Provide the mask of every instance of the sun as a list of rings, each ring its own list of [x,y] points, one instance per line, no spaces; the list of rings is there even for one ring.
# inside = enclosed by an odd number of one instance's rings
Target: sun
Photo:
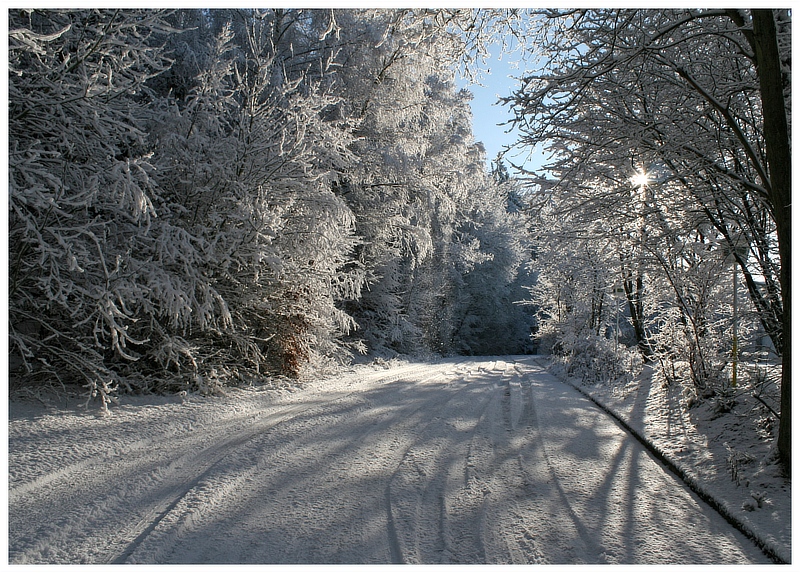
[[[648,185],[650,181],[648,173],[644,171],[639,171],[630,179],[631,183],[636,187],[643,187]]]

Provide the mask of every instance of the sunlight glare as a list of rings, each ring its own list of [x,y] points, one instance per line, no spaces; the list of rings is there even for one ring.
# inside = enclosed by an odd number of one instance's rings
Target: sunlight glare
[[[631,178],[631,182],[634,186],[639,187],[643,187],[648,185],[649,181],[649,174],[643,171],[639,171],[638,173]]]

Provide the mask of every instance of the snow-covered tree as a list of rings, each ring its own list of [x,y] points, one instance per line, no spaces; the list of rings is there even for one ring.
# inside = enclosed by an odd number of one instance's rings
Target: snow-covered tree
[[[271,42],[271,20],[243,17],[238,38],[231,28],[201,14],[181,12],[88,10],[84,11],[14,11],[10,28],[10,337],[15,364],[30,376],[52,376],[68,381],[84,379],[92,389],[108,395],[117,383],[142,389],[186,384],[208,387],[208,379],[268,365],[295,375],[313,353],[340,350],[334,341],[354,325],[337,302],[358,296],[362,273],[349,257],[355,244],[352,213],[331,190],[338,173],[349,160],[350,128],[327,120],[324,112],[337,102],[303,73],[289,77]],[[183,35],[171,25],[203,25]],[[183,64],[170,69],[169,56]]]
[[[487,184],[485,160],[472,138],[468,94],[454,88],[452,62],[463,55],[465,37],[451,32],[475,21],[470,11],[357,10],[336,12],[329,18],[335,25],[336,54],[338,69],[332,82],[343,99],[337,113],[357,120],[353,150],[359,161],[338,191],[356,215],[358,235],[364,240],[357,253],[370,282],[361,299],[349,306],[361,328],[360,332],[372,348],[385,347],[400,351],[429,350],[452,352],[459,346],[454,338],[466,311],[465,279],[478,262],[492,259],[473,230],[482,225],[473,218],[480,216],[476,204],[493,193],[500,199],[505,191]]]
[[[467,93],[455,89],[453,67],[469,68],[489,30],[504,25],[500,11],[442,10],[25,10],[9,13],[10,343],[14,376],[84,383],[105,401],[120,387],[135,391],[197,389],[210,392],[220,384],[275,372],[296,376],[325,357],[344,360],[352,349],[391,347],[399,351],[476,352],[514,320],[509,292],[524,252],[521,216],[508,206],[508,186],[487,175],[481,146],[473,142]]]
[[[536,144],[550,140],[554,154],[553,168],[565,192],[575,193],[584,214],[594,209],[598,217],[641,222],[640,231],[630,235],[642,247],[636,257],[663,252],[664,245],[649,244],[649,228],[657,223],[658,213],[629,207],[630,178],[657,165],[661,176],[646,187],[678,194],[682,200],[672,204],[703,236],[702,243],[721,243],[731,250],[742,238],[749,248],[748,256],[735,257],[763,326],[783,356],[783,403],[790,389],[789,330],[789,275],[788,173],[781,166],[789,163],[788,92],[790,15],[784,11],[680,10],[605,10],[539,11],[540,32],[530,39],[548,57],[542,71],[524,76],[516,93],[509,98],[525,143]],[[634,321],[640,300],[629,295],[653,289],[633,270],[633,289],[627,288]],[[786,427],[779,441],[782,458],[788,460]],[[699,236],[683,232],[681,253]],[[658,261],[649,271],[666,274],[671,264]],[[685,262],[680,273],[699,273],[703,267]],[[766,282],[760,286],[753,277],[763,273]],[[788,404],[781,423],[791,417]]]
[[[30,377],[63,381],[82,380],[95,392],[107,395],[120,379],[113,365],[139,360],[137,349],[148,340],[145,308],[171,306],[171,298],[185,293],[153,290],[146,281],[162,272],[150,257],[158,236],[171,230],[157,218],[158,189],[153,180],[152,150],[144,130],[148,101],[146,81],[169,67],[160,45],[168,28],[160,11],[118,10],[51,11],[22,9],[9,11],[9,334],[12,369]]]
[[[223,330],[236,350],[229,359],[231,365],[244,358],[258,371],[261,366],[296,376],[314,352],[337,352],[336,339],[354,327],[353,320],[337,307],[338,301],[359,297],[361,270],[349,259],[355,244],[353,214],[332,191],[341,171],[353,160],[347,149],[350,139],[347,123],[326,121],[325,113],[338,102],[302,70],[289,74],[293,61],[283,45],[274,43],[279,27],[286,25],[285,15],[270,11],[257,18],[250,15],[229,15],[231,21],[238,21],[239,36],[225,23],[178,113],[169,109],[155,121],[150,134],[159,140],[162,184],[172,201],[168,207],[184,228],[204,244],[209,255],[203,267],[208,283],[222,296],[231,312],[229,328]]]

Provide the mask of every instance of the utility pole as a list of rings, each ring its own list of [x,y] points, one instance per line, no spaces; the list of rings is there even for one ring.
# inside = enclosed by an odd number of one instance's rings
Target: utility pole
[[[737,278],[738,274],[737,269],[737,263],[734,257],[733,266],[733,318],[732,349],[732,387],[736,388],[737,384],[738,349],[738,289]]]
[[[738,259],[745,259],[749,253],[749,246],[740,234],[731,238],[729,242],[721,245],[721,252],[726,263],[731,261],[733,276],[733,300],[732,333],[732,370],[731,387],[737,387],[738,365],[739,351],[738,342]]]

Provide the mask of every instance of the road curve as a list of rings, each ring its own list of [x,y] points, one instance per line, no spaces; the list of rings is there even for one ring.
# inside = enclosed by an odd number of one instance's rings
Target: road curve
[[[363,370],[311,384],[296,392],[277,396],[240,389],[225,397],[180,404],[168,401],[126,408],[105,420],[68,410],[40,415],[11,415],[9,422],[9,559],[11,563],[678,563],[770,563],[760,550],[693,494],[616,423],[575,390],[557,381],[527,356],[492,359],[454,359],[371,371]]]

